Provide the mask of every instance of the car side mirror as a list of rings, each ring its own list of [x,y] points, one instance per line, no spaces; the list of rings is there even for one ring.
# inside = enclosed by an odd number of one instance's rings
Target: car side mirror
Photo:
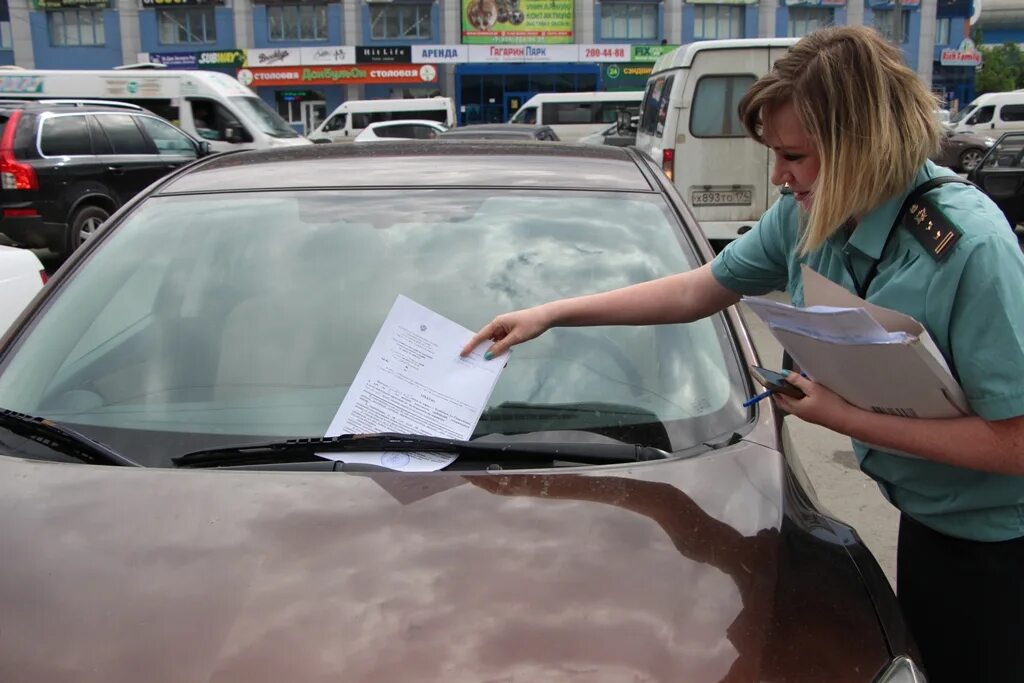
[[[224,129],[224,135],[227,142],[236,144],[240,143],[251,142],[252,140],[243,128],[229,126]]]
[[[624,132],[629,131],[632,117],[629,111],[625,109],[619,109],[616,113],[616,127],[617,131]]]
[[[197,157],[201,158],[210,155],[213,151],[210,142],[205,140],[195,141]]]

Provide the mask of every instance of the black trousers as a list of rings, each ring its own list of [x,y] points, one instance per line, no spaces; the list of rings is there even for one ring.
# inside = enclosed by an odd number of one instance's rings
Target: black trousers
[[[897,562],[897,594],[905,616],[919,648],[928,683],[1024,683],[1024,538],[988,543],[953,538],[934,531],[904,514],[900,523]]]

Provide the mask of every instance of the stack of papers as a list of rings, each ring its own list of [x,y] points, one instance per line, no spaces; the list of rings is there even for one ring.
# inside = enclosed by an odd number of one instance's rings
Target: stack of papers
[[[858,407],[880,413],[921,418],[949,418],[969,414],[970,410],[962,390],[952,375],[941,353],[920,323],[902,313],[870,304],[803,265],[802,270],[806,308],[799,308],[756,297],[745,297],[744,301],[765,323],[804,373]]]

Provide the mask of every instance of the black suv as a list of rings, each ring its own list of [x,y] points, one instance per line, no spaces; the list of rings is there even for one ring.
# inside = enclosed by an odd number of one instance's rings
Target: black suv
[[[122,204],[165,174],[209,153],[209,143],[197,141],[165,120],[137,106],[123,103],[93,103],[81,100],[46,100],[38,101],[0,101],[0,232],[20,245],[33,248],[46,247],[63,256],[70,254]]]

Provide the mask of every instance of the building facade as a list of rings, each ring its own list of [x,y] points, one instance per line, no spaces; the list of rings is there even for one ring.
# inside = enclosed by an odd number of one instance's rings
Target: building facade
[[[642,89],[656,57],[680,43],[719,38],[798,36],[828,24],[864,24],[874,26],[902,47],[907,63],[949,101],[967,102],[973,95],[974,59],[945,57],[965,51],[973,0],[344,0],[340,2],[281,0],[0,0],[0,63],[25,68],[104,69],[142,61],[162,63],[168,68],[213,69],[239,77],[301,131],[308,131],[341,102],[350,99],[447,95],[455,98],[461,123],[505,121],[531,95],[539,92]]]
[[[975,25],[981,32],[983,45],[999,45],[1007,43],[1012,43],[1024,46],[1024,3],[1018,0],[976,0],[975,8],[976,20]]]

